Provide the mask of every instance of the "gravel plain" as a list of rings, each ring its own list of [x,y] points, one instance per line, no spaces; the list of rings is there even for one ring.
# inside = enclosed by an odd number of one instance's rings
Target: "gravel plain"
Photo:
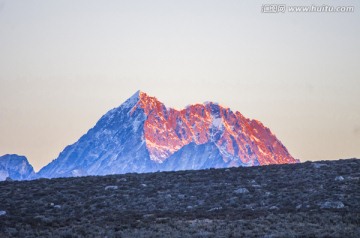
[[[41,179],[30,181],[8,181],[0,182],[0,237],[268,237],[360,237],[360,159],[347,159],[345,160],[310,162],[287,165],[276,165],[192,171],[163,172],[149,173],[50,179]]]

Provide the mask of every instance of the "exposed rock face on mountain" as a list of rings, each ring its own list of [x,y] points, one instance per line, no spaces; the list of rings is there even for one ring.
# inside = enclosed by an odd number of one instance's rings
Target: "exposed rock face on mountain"
[[[62,177],[88,175],[100,175],[133,172],[150,172],[160,170],[171,170],[198,169],[216,167],[247,166],[273,164],[294,163],[299,162],[291,156],[287,150],[271,131],[258,121],[245,118],[241,113],[232,111],[215,103],[195,104],[181,110],[168,108],[154,97],[149,96],[145,93],[139,91],[117,108],[112,109],[99,120],[96,125],[72,145],[66,147],[60,154],[58,158],[40,170],[39,177]]]
[[[6,155],[0,156],[0,181],[3,181],[9,178],[13,180],[24,180],[33,178],[35,175],[33,168],[29,163],[26,157],[25,156],[21,156],[14,154],[8,154]]]

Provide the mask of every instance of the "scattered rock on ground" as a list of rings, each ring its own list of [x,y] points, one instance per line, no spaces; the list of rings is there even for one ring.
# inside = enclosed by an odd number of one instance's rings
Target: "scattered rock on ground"
[[[223,208],[221,207],[215,207],[208,210],[210,212],[220,210]]]
[[[320,163],[312,163],[312,166],[317,169],[321,168],[322,167],[328,167],[328,165]]]
[[[249,190],[246,188],[239,188],[233,191],[237,194],[240,194],[249,193]]]
[[[111,186],[107,186],[106,185],[105,190],[117,190],[118,188],[118,186],[117,186],[109,185]]]
[[[178,198],[180,199],[184,199],[185,197],[185,195],[183,194],[178,194]]]
[[[320,206],[320,208],[335,208],[337,209],[344,208],[344,204],[340,201],[327,201],[323,203]]]
[[[343,181],[344,179],[344,177],[342,176],[337,176],[335,179],[335,181]]]

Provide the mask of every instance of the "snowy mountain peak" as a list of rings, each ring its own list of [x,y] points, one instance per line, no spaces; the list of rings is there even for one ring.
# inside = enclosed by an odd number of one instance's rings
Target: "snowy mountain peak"
[[[84,135],[75,143],[67,147],[60,153],[59,157],[41,170],[38,175],[45,177],[52,177],[82,175],[96,175],[133,172],[148,172],[160,170],[197,169],[214,167],[247,166],[284,163],[293,163],[297,162],[272,132],[259,121],[246,119],[240,112],[234,112],[227,108],[212,102],[191,105],[181,110],[168,108],[156,98],[148,95],[144,92],[138,91],[120,106],[111,110],[102,117],[93,128]]]
[[[140,95],[143,93],[139,90],[135,93],[122,104],[121,107],[123,107],[127,108],[135,106],[135,105],[140,99]]]

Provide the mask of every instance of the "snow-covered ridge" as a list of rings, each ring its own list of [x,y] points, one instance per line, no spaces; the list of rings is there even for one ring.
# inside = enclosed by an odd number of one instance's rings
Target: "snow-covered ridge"
[[[207,143],[211,141],[216,143],[222,153],[225,160],[237,158],[243,163],[259,164],[282,163],[291,163],[296,161],[283,147],[281,143],[270,130],[257,120],[250,120],[246,118],[239,112],[232,112],[229,108],[223,107],[216,103],[211,102],[207,102],[203,104],[188,105],[185,109],[179,110],[168,108],[154,97],[148,96],[145,92],[140,92],[137,106],[143,109],[147,117],[144,128],[145,141],[151,158],[156,161],[163,161],[173,154],[180,148],[192,142],[199,144]]]

